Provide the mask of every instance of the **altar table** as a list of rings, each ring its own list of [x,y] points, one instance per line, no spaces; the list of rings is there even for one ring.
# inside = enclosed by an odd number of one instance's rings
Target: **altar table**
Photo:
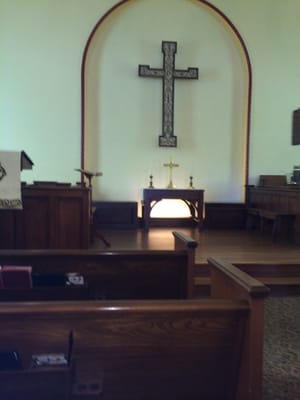
[[[181,189],[173,188],[171,189],[147,188],[143,190],[143,211],[144,227],[147,232],[149,230],[150,222],[150,215],[151,211],[155,204],[164,199],[175,199],[182,200],[186,203],[190,210],[191,218],[197,222],[199,231],[203,228],[203,216],[204,194],[204,190],[194,189]]]

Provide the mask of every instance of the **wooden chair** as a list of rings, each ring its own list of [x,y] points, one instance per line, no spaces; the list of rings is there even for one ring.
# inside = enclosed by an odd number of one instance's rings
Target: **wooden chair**
[[[272,240],[274,243],[278,239],[279,235],[287,234],[288,240],[292,242],[294,239],[294,222],[296,215],[292,213],[286,213],[279,211],[261,210],[259,211],[260,221],[260,227],[262,234],[265,231],[267,222],[271,222],[272,226],[271,230]]]
[[[287,179],[286,175],[260,175],[259,180],[259,186],[283,186],[287,185]]]

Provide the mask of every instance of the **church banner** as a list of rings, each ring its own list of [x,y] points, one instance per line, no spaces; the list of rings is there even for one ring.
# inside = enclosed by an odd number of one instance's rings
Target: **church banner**
[[[21,158],[21,152],[9,151],[0,151],[0,209],[22,209],[21,184],[20,174]]]

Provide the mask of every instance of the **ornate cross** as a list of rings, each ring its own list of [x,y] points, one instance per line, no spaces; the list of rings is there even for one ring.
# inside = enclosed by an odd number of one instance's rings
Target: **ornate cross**
[[[179,164],[173,163],[171,158],[169,163],[166,163],[162,165],[165,167],[169,167],[170,169],[170,180],[168,185],[167,188],[173,188],[176,186],[173,183],[172,176],[173,168],[175,167],[179,167]]]
[[[143,77],[162,78],[163,82],[163,93],[162,108],[163,112],[162,119],[162,134],[159,138],[159,147],[177,147],[177,138],[174,134],[174,80],[177,79],[198,79],[198,68],[189,68],[186,70],[175,69],[175,55],[177,51],[177,42],[162,41],[162,51],[164,55],[163,60],[163,68],[150,68],[149,65],[139,65],[139,76]]]

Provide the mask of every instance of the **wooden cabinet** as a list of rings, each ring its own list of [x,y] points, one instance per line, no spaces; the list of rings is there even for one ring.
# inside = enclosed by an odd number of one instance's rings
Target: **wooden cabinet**
[[[0,248],[37,249],[56,248],[60,249],[69,248],[88,248],[90,239],[90,197],[89,189],[85,187],[54,184],[36,185],[27,185],[22,188],[23,210],[6,210],[0,211]]]

